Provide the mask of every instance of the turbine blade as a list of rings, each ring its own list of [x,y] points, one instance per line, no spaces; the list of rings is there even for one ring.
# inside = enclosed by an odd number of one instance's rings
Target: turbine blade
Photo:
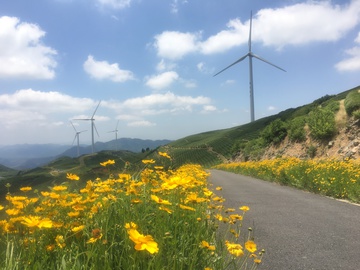
[[[285,72],[287,71],[283,69],[278,66],[277,66],[274,64],[273,64],[270,62],[264,59],[259,56],[255,55],[256,54],[251,53],[251,57],[252,56],[264,62],[277,68]]]
[[[79,134],[76,134],[73,140],[72,145],[73,145],[78,135]]]
[[[92,120],[101,102],[101,100],[100,100],[91,118]]]
[[[119,123],[119,119],[117,122],[116,129],[114,130],[117,130]]]
[[[95,122],[93,126],[98,136],[99,137],[100,137],[96,127]]]
[[[249,34],[249,38],[248,42],[249,52],[251,52],[251,40],[252,26],[252,12],[251,10],[250,19],[250,27]]]
[[[221,73],[229,68],[242,61],[248,56],[250,55],[249,53],[245,55],[236,61],[220,71],[214,75],[212,76],[214,77]]]
[[[72,126],[75,131],[76,133],[77,131],[75,127],[72,122],[71,120],[70,122]]]
[[[89,118],[90,119],[72,119],[75,120],[82,120],[86,121],[93,120]]]

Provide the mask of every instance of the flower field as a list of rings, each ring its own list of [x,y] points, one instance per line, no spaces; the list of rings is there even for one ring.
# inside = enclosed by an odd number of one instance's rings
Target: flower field
[[[217,165],[215,168],[251,176],[291,186],[332,197],[336,198],[345,199],[359,203],[360,201],[360,164],[358,160],[345,160],[341,161],[332,159],[301,160],[297,158],[277,158],[277,159],[258,161],[252,161]]]
[[[256,269],[261,262],[264,250],[259,251],[250,230],[244,229],[240,225],[249,206],[241,206],[237,209],[224,209],[223,205],[224,199],[214,193],[221,192],[221,187],[210,188],[207,182],[208,174],[198,165],[185,165],[175,170],[167,170],[163,167],[156,165],[154,160],[143,160],[144,168],[134,176],[127,173],[114,171],[115,160],[108,160],[100,164],[109,171],[109,178],[86,180],[73,173],[67,173],[62,184],[50,187],[46,190],[34,190],[29,186],[22,187],[17,194],[7,194],[4,203],[0,204],[0,269],[137,269],[141,270],[146,269],[195,269],[224,269],[235,266],[239,269]],[[223,239],[217,239],[216,234],[219,227],[227,228]],[[161,158],[170,160],[171,156],[160,152]]]

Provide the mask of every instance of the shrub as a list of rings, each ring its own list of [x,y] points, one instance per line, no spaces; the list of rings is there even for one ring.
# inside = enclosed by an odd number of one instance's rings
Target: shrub
[[[307,153],[310,158],[314,158],[316,155],[317,150],[316,146],[312,145],[310,145],[307,150]]]
[[[273,144],[278,144],[287,136],[287,132],[286,125],[284,122],[279,119],[276,119],[267,126],[266,126],[264,130],[262,131],[261,136],[266,144],[275,143]]]
[[[305,141],[306,137],[306,135],[304,127],[305,123],[305,119],[303,117],[299,117],[292,120],[289,125],[289,129],[288,133],[290,141],[294,142],[298,142]]]
[[[346,112],[350,116],[356,111],[360,109],[360,94],[358,90],[354,90],[349,93],[348,94],[345,99],[344,103]]]
[[[329,139],[334,135],[336,131],[336,127],[335,116],[333,112],[327,109],[318,108],[310,113],[308,118],[307,121],[311,132],[311,136],[315,139],[324,140]]]

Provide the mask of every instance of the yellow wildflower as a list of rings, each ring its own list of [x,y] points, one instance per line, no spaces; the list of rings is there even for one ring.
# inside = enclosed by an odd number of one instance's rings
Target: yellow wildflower
[[[32,187],[24,187],[20,188],[20,191],[26,192],[32,190]]]
[[[257,248],[257,246],[255,242],[250,240],[245,243],[245,247],[248,251],[252,253],[256,252]]]
[[[155,163],[155,160],[151,159],[149,160],[142,160],[142,163],[147,164],[151,164]]]
[[[56,191],[62,191],[67,190],[67,187],[65,186],[59,185],[61,186],[55,186],[51,189],[53,190]]]
[[[171,205],[171,203],[167,200],[163,200],[157,196],[155,195],[151,195],[151,199],[159,204]]]
[[[202,241],[200,245],[202,248],[205,248],[209,250],[214,251],[216,249],[214,245],[210,245],[207,241]]]
[[[196,211],[196,209],[185,205],[179,204],[179,206],[180,208],[185,210]]]
[[[108,160],[108,161],[100,163],[100,165],[106,167],[104,166],[115,164],[115,160]]]
[[[153,254],[158,252],[159,250],[158,245],[153,239],[151,235],[148,235],[144,236],[144,235],[139,233],[136,229],[129,229],[128,232],[130,240],[132,240],[135,244],[135,249],[139,251],[143,250],[147,250],[149,253]]]
[[[64,248],[66,245],[64,238],[62,235],[57,235],[55,239],[56,243],[60,248]]]
[[[239,208],[241,210],[245,212],[249,211],[251,209],[247,206],[243,206]]]
[[[49,228],[52,228],[52,221],[48,218],[42,218],[38,216],[29,216],[27,217],[23,217],[23,221],[21,223],[28,227]]]
[[[159,155],[165,157],[169,159],[171,159],[171,157],[165,152],[158,152]]]
[[[76,181],[80,180],[80,177],[75,174],[69,173],[68,172],[66,177],[67,179]]]

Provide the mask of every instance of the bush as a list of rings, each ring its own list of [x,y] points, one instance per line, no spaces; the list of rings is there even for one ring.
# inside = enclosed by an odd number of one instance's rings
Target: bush
[[[273,144],[278,144],[287,136],[287,132],[286,125],[284,122],[279,119],[276,119],[267,126],[266,126],[264,130],[262,131],[261,136],[266,144],[275,143]]]
[[[288,133],[290,141],[294,142],[298,142],[305,141],[306,137],[305,129],[304,128],[305,124],[305,120],[303,117],[299,117],[292,120],[289,125],[289,129]]]
[[[351,91],[346,97],[344,102],[345,108],[346,111],[349,116],[352,116],[353,112],[354,112],[360,109],[360,94],[358,90],[353,90],[355,91]]]
[[[337,129],[336,128],[336,124],[334,112],[333,112],[328,109],[326,109],[318,108],[310,113],[308,118],[307,121],[311,132],[311,136],[315,139],[323,140],[330,139],[335,133]]]

